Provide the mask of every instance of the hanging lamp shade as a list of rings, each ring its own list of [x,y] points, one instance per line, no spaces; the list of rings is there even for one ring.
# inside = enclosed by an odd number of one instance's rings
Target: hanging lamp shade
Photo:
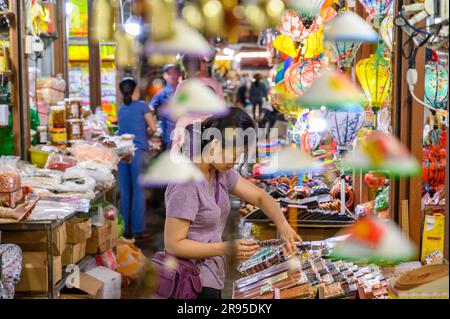
[[[177,152],[166,151],[155,159],[151,163],[144,173],[139,176],[139,183],[146,187],[164,186],[171,183],[182,184],[180,183],[195,182],[199,182],[205,179],[204,178],[203,174],[186,156],[176,153]]]
[[[329,112],[326,117],[328,127],[333,138],[337,142],[337,151],[347,151],[352,149],[352,144],[363,125],[365,120],[365,110],[358,104],[353,104],[351,105],[347,105]]]
[[[342,67],[349,67],[353,61],[358,50],[363,42],[375,42],[379,39],[377,32],[365,21],[358,15],[350,11],[341,13],[327,25],[325,32],[325,40],[330,42],[337,57],[338,64]]]
[[[304,112],[304,108],[301,107],[296,101],[296,96],[291,93],[286,87],[284,81],[281,81],[272,88],[271,99],[272,106],[278,111],[291,117],[296,117],[300,114]]]
[[[190,79],[179,88],[169,101],[167,108],[163,109],[163,113],[167,114],[171,119],[176,120],[188,113],[200,114],[210,114],[219,115],[228,113],[228,108],[225,101],[216,95],[211,89],[198,79]]]
[[[375,27],[379,27],[382,20],[385,17],[389,10],[394,0],[359,0],[359,1],[365,9],[368,14],[372,18],[373,24]]]
[[[284,34],[279,34],[275,39],[273,43],[274,48],[290,57],[295,58],[297,55],[297,49],[292,38]]]
[[[448,70],[443,64],[436,61],[432,61],[425,65],[425,98],[426,102],[430,104],[436,108],[445,108],[448,100]]]
[[[182,20],[175,21],[175,32],[173,37],[158,42],[150,41],[146,48],[148,54],[151,55],[156,53],[165,54],[171,54],[175,55],[181,53],[203,56],[211,54],[211,47],[207,40],[197,31],[189,26]]]
[[[356,65],[356,74],[362,88],[367,98],[369,106],[373,109],[378,111],[382,107],[386,100],[390,91],[392,78],[390,68],[390,60],[382,56],[381,57],[376,54],[373,54],[368,58],[360,60]]]
[[[327,69],[327,64],[323,63],[325,62],[310,60],[306,60],[302,62],[295,63],[290,66],[285,73],[284,78],[285,84],[288,89],[293,94],[298,96],[302,94],[305,89],[309,87],[320,74],[322,71]]]
[[[322,7],[324,3],[324,0],[290,0],[289,2],[292,8],[294,8],[301,20],[304,26],[308,29],[311,27],[321,11]]]
[[[394,27],[394,21],[393,16],[389,13],[382,21],[380,27],[380,33],[381,37],[386,45],[387,46],[388,50],[392,52],[393,48],[393,41],[394,41],[393,37]]]
[[[343,160],[343,165],[348,167],[365,171],[377,170],[378,171],[387,171],[394,176],[413,176],[421,172],[421,168],[417,160],[412,156],[410,154],[407,148],[400,143],[394,136],[376,131],[374,131],[366,137],[362,144]]]
[[[344,74],[332,70],[322,71],[322,74],[314,81],[310,87],[306,89],[300,97],[296,100],[302,105],[309,108],[319,108],[323,106],[333,109],[335,108],[339,108],[343,105],[352,104],[361,104],[366,102],[366,99],[364,95],[354,83]]]
[[[403,235],[401,230],[392,221],[382,221],[376,218],[370,216],[366,216],[356,221],[351,227],[340,234],[349,236],[342,241],[338,241],[331,252],[330,257],[334,259],[350,260],[357,262],[373,263],[379,265],[389,265],[411,260],[416,257],[417,252],[416,248],[407,237]]]
[[[281,19],[281,23],[279,27],[279,31],[283,34],[292,38],[293,41],[297,42],[301,42],[310,35],[319,30],[322,23],[322,19],[318,19],[313,22],[309,28],[306,28],[298,14],[293,10],[286,10],[283,14]]]

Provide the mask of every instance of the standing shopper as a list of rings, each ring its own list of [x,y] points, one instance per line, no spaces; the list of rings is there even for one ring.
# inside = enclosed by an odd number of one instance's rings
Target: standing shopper
[[[210,129],[217,129],[223,135],[219,138],[206,134],[210,139],[201,141],[201,153],[208,156],[193,155],[194,162],[204,175],[205,180],[199,183],[191,182],[183,184],[171,184],[167,187],[165,200],[166,208],[166,219],[164,235],[165,248],[168,253],[180,258],[193,260],[198,265],[202,290],[198,298],[203,299],[216,299],[221,298],[221,291],[224,287],[226,261],[225,256],[229,250],[231,243],[222,241],[223,233],[230,209],[229,195],[232,194],[260,208],[276,225],[281,237],[292,243],[301,239],[288,223],[276,201],[261,189],[241,177],[233,168],[242,155],[248,152],[249,143],[248,139],[243,139],[243,143],[234,143],[234,147],[225,147],[229,136],[224,136],[229,129],[254,129],[254,122],[246,112],[239,108],[232,108],[227,116],[219,118],[209,118],[202,123],[200,133],[206,132]],[[237,240],[237,257],[242,259],[249,258],[259,247],[254,242],[245,240]],[[288,249],[292,252],[293,246],[288,244]]]
[[[262,109],[263,99],[267,99],[267,89],[265,85],[261,80],[261,75],[257,73],[254,77],[254,81],[251,86],[250,89],[250,98],[252,105],[253,117],[255,121],[259,122],[259,119],[256,118],[256,109],[258,109],[258,117],[260,118],[262,114]]]
[[[118,117],[119,134],[133,134],[135,137],[134,142],[136,150],[131,163],[127,163],[122,161],[119,164],[119,173],[120,211],[124,218],[125,222],[125,233],[129,235],[131,231],[134,237],[139,239],[144,237],[145,225],[145,203],[144,190],[138,183],[138,178],[143,157],[149,151],[148,136],[152,134],[156,131],[156,123],[148,105],[139,100],[139,89],[136,81],[132,78],[124,78],[120,83],[119,87],[123,97],[124,104],[119,108]],[[131,230],[128,225],[131,223]]]
[[[163,106],[167,103],[169,99],[174,93],[180,81],[181,73],[177,65],[173,64],[163,66],[163,77],[166,82],[165,87],[157,94],[153,97],[150,103],[150,107],[155,110],[155,112],[162,121],[163,141],[163,150],[170,149],[171,145],[171,134],[175,127],[175,123],[169,118],[163,115],[160,111]]]

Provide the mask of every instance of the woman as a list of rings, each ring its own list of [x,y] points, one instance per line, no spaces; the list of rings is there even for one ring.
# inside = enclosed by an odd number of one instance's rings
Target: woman
[[[252,105],[253,117],[258,123],[260,118],[262,117],[262,109],[263,99],[268,99],[267,96],[267,90],[265,85],[261,80],[261,75],[257,73],[254,77],[254,81],[251,85],[250,90],[250,98]],[[256,113],[256,109],[258,109],[258,118],[257,120]]]
[[[124,78],[120,83],[119,87],[123,97],[124,104],[119,108],[118,117],[119,134],[133,134],[135,137],[134,142],[136,150],[131,163],[127,163],[122,160],[119,164],[119,173],[120,211],[124,218],[125,222],[125,234],[130,237],[130,229],[129,225],[131,222],[131,231],[134,238],[141,239],[145,237],[145,200],[143,188],[137,183],[143,156],[149,151],[148,136],[153,134],[156,130],[156,123],[148,105],[142,101],[139,101],[139,89],[136,81],[132,78]]]
[[[0,299],[13,299],[15,292],[15,286],[20,280],[20,276],[22,268],[22,252],[19,246],[12,244],[0,244]]]
[[[276,225],[281,237],[287,240],[290,244],[288,249],[292,252],[293,248],[292,244],[301,239],[287,222],[276,201],[262,190],[240,176],[233,168],[242,154],[248,151],[248,139],[243,139],[245,143],[238,143],[235,135],[231,137],[236,142],[234,147],[224,147],[228,144],[230,128],[246,130],[255,128],[254,122],[246,112],[238,108],[231,108],[230,113],[222,118],[210,118],[204,121],[201,129],[202,133],[210,129],[217,129],[221,134],[220,138],[211,137],[207,140],[201,140],[201,152],[203,156],[195,156],[194,162],[204,175],[205,181],[198,183],[173,184],[169,185],[166,191],[166,219],[164,236],[165,248],[168,253],[180,258],[197,260],[200,272],[200,278],[203,288],[199,298],[212,299],[221,298],[221,291],[224,287],[225,271],[225,256],[228,252],[232,243],[222,241],[223,232],[230,209],[229,195],[232,194],[262,209],[265,213]],[[236,244],[237,258],[244,259],[250,257],[259,247],[253,241],[238,240]]]

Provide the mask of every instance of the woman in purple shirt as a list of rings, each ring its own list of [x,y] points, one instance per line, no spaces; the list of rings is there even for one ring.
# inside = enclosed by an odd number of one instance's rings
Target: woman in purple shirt
[[[165,196],[166,212],[166,219],[164,236],[165,248],[168,253],[180,258],[196,260],[200,270],[200,278],[203,288],[199,298],[216,299],[221,298],[221,291],[224,287],[225,273],[225,256],[230,250],[230,246],[236,244],[237,258],[242,259],[249,258],[259,247],[253,241],[239,240],[235,243],[223,242],[222,237],[230,209],[229,195],[232,194],[260,208],[276,225],[280,235],[290,243],[288,249],[293,250],[295,241],[301,240],[300,236],[291,228],[275,200],[261,189],[241,177],[233,168],[243,152],[248,151],[248,143],[239,144],[236,135],[232,136],[234,147],[226,147],[230,129],[255,129],[255,124],[248,114],[238,108],[232,108],[227,116],[220,118],[209,118],[202,123],[201,133],[213,128],[221,132],[221,138],[216,138],[207,134],[211,139],[201,141],[202,157],[196,156],[194,163],[201,170],[205,177],[205,181],[198,183],[172,184],[168,186]]]

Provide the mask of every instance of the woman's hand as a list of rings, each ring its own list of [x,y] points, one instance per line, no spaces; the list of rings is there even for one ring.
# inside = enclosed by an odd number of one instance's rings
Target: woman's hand
[[[260,248],[256,241],[250,240],[236,240],[235,243],[236,254],[236,258],[240,260],[245,260],[249,258]]]
[[[281,225],[277,227],[280,237],[286,241],[286,245],[287,253],[290,254],[294,253],[296,249],[296,242],[302,242],[302,239],[287,222],[286,222]]]

